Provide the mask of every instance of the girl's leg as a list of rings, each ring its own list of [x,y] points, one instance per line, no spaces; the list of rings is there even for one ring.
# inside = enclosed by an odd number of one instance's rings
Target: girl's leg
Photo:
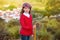
[[[30,36],[27,36],[27,40],[31,39],[30,38]]]
[[[21,40],[29,40],[30,36],[27,36],[21,35]]]

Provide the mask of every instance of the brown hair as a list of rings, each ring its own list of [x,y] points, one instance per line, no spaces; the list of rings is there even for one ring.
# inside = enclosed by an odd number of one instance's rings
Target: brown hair
[[[25,13],[24,12],[24,10],[22,10],[26,7],[22,7],[21,14]],[[30,9],[29,14],[31,13],[31,8],[28,9]]]

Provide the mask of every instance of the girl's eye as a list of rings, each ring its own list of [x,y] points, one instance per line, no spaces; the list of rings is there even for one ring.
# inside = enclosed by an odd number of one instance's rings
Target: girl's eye
[[[30,9],[27,7],[25,7],[25,9]]]
[[[24,8],[27,9],[27,8],[28,7]]]

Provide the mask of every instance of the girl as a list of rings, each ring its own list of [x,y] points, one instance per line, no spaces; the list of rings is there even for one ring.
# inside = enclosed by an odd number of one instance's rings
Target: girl
[[[21,40],[29,40],[29,39],[33,32],[32,20],[31,9],[31,5],[27,3],[24,3],[22,7],[21,15],[20,16],[20,20],[21,28],[20,32],[21,36]]]

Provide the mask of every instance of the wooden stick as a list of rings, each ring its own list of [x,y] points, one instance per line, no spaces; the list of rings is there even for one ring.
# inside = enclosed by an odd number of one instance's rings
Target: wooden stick
[[[35,27],[33,28],[34,32],[34,40],[36,40],[36,24],[32,27]]]

